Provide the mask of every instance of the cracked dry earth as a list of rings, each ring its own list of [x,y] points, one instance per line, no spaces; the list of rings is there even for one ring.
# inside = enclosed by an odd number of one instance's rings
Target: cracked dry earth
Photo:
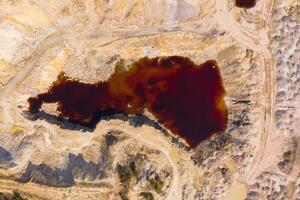
[[[67,0],[55,1],[33,0],[0,0],[0,199],[14,192],[26,199],[165,199],[171,200],[226,199],[230,200],[251,199],[293,200],[300,199],[300,24],[300,2],[296,0],[258,0],[253,8],[247,9],[236,7],[234,0]],[[218,61],[226,93],[225,99],[228,110],[228,123],[226,131],[214,135],[192,149],[180,138],[167,131],[162,130],[151,114],[146,111],[145,116],[134,116],[114,115],[101,120],[92,132],[79,125],[47,115],[33,116],[28,114],[27,98],[47,91],[60,72],[84,82],[94,83],[100,80],[107,80],[120,62],[130,63],[146,56],[151,57],[172,55],[184,56],[199,64],[211,59]],[[55,105],[42,105],[45,113],[55,114]]]

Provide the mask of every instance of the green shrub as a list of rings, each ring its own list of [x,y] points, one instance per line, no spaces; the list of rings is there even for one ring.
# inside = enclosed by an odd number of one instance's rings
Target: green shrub
[[[148,192],[143,192],[138,195],[142,196],[145,200],[154,200],[154,197],[152,193]]]
[[[120,180],[122,184],[129,184],[129,183],[131,179],[131,172],[129,168],[130,167],[119,165],[118,163],[117,168],[117,170]]]
[[[159,176],[160,175],[156,175],[154,176],[156,177],[152,178],[147,177],[147,180],[149,184],[157,193],[161,193],[164,183],[163,182]]]

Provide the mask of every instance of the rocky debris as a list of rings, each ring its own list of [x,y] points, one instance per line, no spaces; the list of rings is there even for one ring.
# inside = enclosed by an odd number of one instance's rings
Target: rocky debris
[[[232,183],[232,175],[228,168],[225,166],[222,166],[218,167],[214,167],[210,169],[204,169],[203,179],[203,183],[201,187],[202,188],[197,188],[193,198],[196,199],[219,199],[224,198],[224,194],[227,193],[229,188]],[[184,195],[185,199],[190,195]]]
[[[216,169],[214,175],[215,180],[215,184],[212,188],[213,198],[218,199],[216,198],[220,198],[224,195],[223,194],[227,192],[232,182],[232,177],[229,175],[231,175],[228,169],[229,168],[224,167],[220,167]]]
[[[265,199],[269,200],[278,199],[287,199],[287,190],[288,180],[284,177],[277,174],[267,172],[263,172],[257,179],[257,182],[251,185],[247,195],[247,200]]]
[[[274,24],[271,35],[271,52],[276,60],[276,73],[277,85],[276,104],[278,105],[275,112],[276,118],[276,126],[282,131],[292,135],[296,134],[295,129],[298,120],[296,116],[297,107],[300,97],[300,30],[299,20],[293,16],[297,13],[297,5],[287,7],[277,2],[277,8],[273,11],[273,15],[272,17]]]
[[[278,163],[278,168],[284,173],[289,174],[292,170],[294,164],[295,158],[295,150],[291,150],[293,151],[287,151],[283,153],[283,160]]]
[[[228,129],[229,132],[233,132],[237,130],[239,131],[239,134],[246,134],[248,129],[243,127],[248,126],[251,124],[250,117],[250,106],[244,106],[244,107],[237,109],[233,107],[232,111],[232,115],[230,115],[231,120],[230,118],[231,123],[229,123],[228,127],[229,131]],[[238,101],[241,102],[249,102],[246,100],[242,101]]]
[[[295,180],[294,184],[295,188],[294,191],[293,198],[298,200],[299,198],[300,200],[300,173],[299,173],[296,180]]]
[[[225,133],[220,134],[220,135],[203,142],[199,145],[197,147],[191,157],[191,159],[194,163],[196,165],[203,165],[205,160],[206,162],[207,160],[207,159],[214,157],[213,155],[217,152],[222,150],[224,148],[232,141],[230,135]]]

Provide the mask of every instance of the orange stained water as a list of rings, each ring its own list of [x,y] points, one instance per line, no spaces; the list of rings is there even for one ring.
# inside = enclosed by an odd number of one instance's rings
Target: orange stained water
[[[52,85],[47,92],[28,99],[29,105],[29,111],[34,112],[38,111],[41,107],[43,103],[57,103],[57,109],[60,118],[65,118],[83,125],[91,126],[95,126],[98,120],[99,115],[103,115],[107,110],[112,110],[118,112],[126,113],[130,115],[143,113],[145,109],[151,112],[160,123],[174,134],[178,135],[183,138],[192,148],[213,134],[225,130],[227,123],[227,109],[224,100],[225,91],[223,85],[219,69],[216,61],[210,60],[202,64],[198,65],[192,62],[189,58],[176,56],[169,56],[171,57],[142,58],[131,65],[127,71],[115,73],[106,81],[93,84],[85,83],[69,78],[62,73]]]

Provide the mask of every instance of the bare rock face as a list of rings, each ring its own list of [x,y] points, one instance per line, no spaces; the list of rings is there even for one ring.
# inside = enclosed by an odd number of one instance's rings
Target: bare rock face
[[[300,103],[300,21],[299,14],[300,6],[297,0],[282,1],[266,0],[257,0],[254,7],[247,9],[237,7],[234,0],[126,0],[94,1],[72,0],[53,1],[33,0],[0,1],[0,198],[49,199],[165,199],[173,200],[196,199],[300,199],[300,150],[299,145]],[[213,59],[218,63],[226,92],[225,100],[228,110],[228,123],[225,131],[214,135],[193,148],[158,122],[150,112],[145,110],[142,115],[128,115],[113,112],[103,117],[93,130],[67,120],[57,118],[56,104],[44,104],[40,112],[33,114],[29,113],[27,99],[37,94],[46,92],[61,72],[75,79],[88,83],[108,80],[112,74],[128,70],[129,64],[143,57],[170,56],[175,55],[188,57],[197,64]]]

